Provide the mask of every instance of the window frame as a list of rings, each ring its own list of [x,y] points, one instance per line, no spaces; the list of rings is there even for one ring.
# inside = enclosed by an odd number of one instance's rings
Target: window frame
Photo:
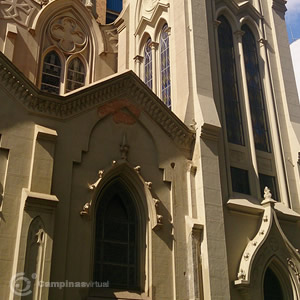
[[[86,86],[89,81],[88,64],[86,60],[83,55],[79,54],[75,54],[69,55],[67,58],[56,46],[52,46],[50,47],[44,51],[41,57],[41,62],[40,66],[41,66],[39,73],[39,78],[38,82],[39,82],[38,86],[41,91],[43,71],[44,61],[46,57],[50,52],[55,51],[56,53],[60,59],[61,63],[61,67],[60,84],[59,89],[60,93],[58,94],[50,93],[48,94],[60,96],[63,95],[76,91],[77,89],[67,92],[66,93],[67,79],[67,72],[69,64],[74,58],[78,57],[81,61],[84,67],[85,73],[85,78],[84,85],[82,86]],[[43,91],[43,92],[48,93],[47,91]]]
[[[134,214],[135,236],[136,240],[134,244],[134,256],[136,261],[134,265],[134,269],[136,273],[136,282],[135,286],[129,284],[129,283],[125,286],[117,285],[111,288],[118,290],[127,290],[140,291],[140,284],[139,280],[140,276],[139,241],[139,224],[137,214],[137,209],[132,196],[128,190],[121,184],[117,182],[111,184],[98,199],[98,204],[95,210],[96,215],[95,220],[94,249],[98,246],[96,245],[97,239],[97,235],[100,234],[101,243],[98,245],[100,253],[104,253],[103,247],[107,241],[105,241],[103,234],[99,233],[98,230],[103,231],[107,218],[106,214],[109,204],[109,202],[114,200],[115,195],[118,195],[123,203],[124,205],[124,201],[129,202],[129,206],[126,208],[128,211],[129,207],[135,210]],[[105,282],[104,278],[95,278],[96,257],[95,249],[94,251],[93,278],[94,282],[95,281]],[[117,263],[120,265],[126,265],[128,270],[130,264],[129,260],[126,264]],[[106,264],[112,265],[112,262],[105,262],[103,259],[102,267]],[[130,247],[129,240],[126,246]],[[128,252],[127,259],[129,259],[130,254]],[[105,209],[105,211],[101,212],[101,209]],[[129,220],[126,224],[130,224]],[[123,244],[122,242],[117,244]],[[101,218],[100,220],[97,218]],[[129,276],[127,279],[129,280]]]
[[[70,63],[75,59],[78,58],[81,62],[83,66],[85,74],[84,77],[84,82],[82,87],[86,85],[87,83],[87,64],[83,57],[80,55],[77,54],[69,56],[67,60],[66,59],[64,78],[64,94],[69,93],[74,91],[78,89],[75,89],[67,92],[66,90],[67,90],[68,72]]]
[[[149,260],[151,244],[150,243],[151,230],[149,220],[149,212],[146,204],[148,200],[144,190],[139,187],[136,182],[131,182],[127,175],[119,174],[115,174],[104,180],[103,185],[100,186],[97,194],[93,198],[95,202],[93,210],[91,228],[92,236],[90,270],[90,280],[93,281],[94,275],[95,242],[96,228],[96,213],[102,198],[107,190],[111,188],[115,184],[120,184],[130,194],[132,202],[135,206],[139,227],[137,238],[138,240],[137,247],[139,255],[138,260],[138,270],[139,274],[138,283],[139,288],[135,290],[131,290],[112,288],[101,288],[93,287],[89,289],[89,296],[94,297],[108,297],[114,296],[118,298],[127,299],[146,299],[151,285],[151,269],[149,265]],[[129,173],[133,176],[136,175]]]
[[[262,66],[262,59],[265,60],[263,53],[264,49],[259,47],[261,40],[259,31],[257,31],[250,18],[243,18],[235,21],[235,16],[231,15],[229,11],[226,9],[219,12],[216,22],[216,29],[218,29],[219,22],[218,21],[219,17],[224,16],[230,25],[232,30],[233,36],[234,50],[236,62],[237,82],[239,90],[241,109],[242,122],[244,131],[245,146],[230,143],[227,139],[227,133],[223,94],[220,57],[219,52],[218,30],[215,31],[216,47],[216,57],[218,70],[220,106],[223,123],[224,133],[223,137],[224,145],[224,150],[227,181],[227,194],[229,198],[239,198],[243,197],[256,204],[261,202],[261,197],[259,177],[259,173],[274,177],[277,184],[277,189],[278,201],[280,201],[282,191],[279,182],[279,176],[277,168],[277,164],[275,160],[273,140],[271,133],[272,128],[269,116],[270,104],[266,96],[265,89],[269,89],[268,83],[260,75],[267,71],[262,68],[267,66]],[[262,96],[264,101],[265,115],[269,132],[269,141],[271,152],[266,152],[255,149],[254,142],[254,134],[252,139],[252,124],[248,94],[248,88],[246,78],[246,72],[244,62],[244,57],[242,39],[243,32],[241,30],[242,25],[247,25],[251,31],[256,41],[256,48],[258,59],[258,70],[261,84]],[[250,195],[234,192],[232,188],[231,167],[247,170],[249,175]]]
[[[170,50],[171,52],[170,45],[170,36],[169,32],[170,28],[167,22],[163,22],[165,23],[160,27],[159,36],[159,52],[158,50],[159,57],[158,61],[159,61],[158,69],[159,71],[157,75],[158,80],[159,84],[158,91],[161,99],[164,104],[170,109],[172,109],[172,99],[171,94],[172,96],[171,71],[171,63]],[[169,67],[169,79],[170,83],[169,87],[170,95],[170,104],[164,102],[163,98],[162,79],[163,81],[162,70],[162,34],[164,30],[168,37],[168,47]]]

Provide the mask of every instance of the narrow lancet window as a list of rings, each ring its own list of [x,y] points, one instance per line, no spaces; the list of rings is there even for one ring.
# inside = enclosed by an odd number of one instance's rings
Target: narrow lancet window
[[[234,48],[232,30],[230,24],[224,16],[222,16],[217,19],[221,22],[218,28],[218,35],[220,58],[221,65],[222,83],[224,103],[226,122],[227,136],[228,142],[240,145],[244,145],[244,138],[242,121],[240,103],[236,69],[235,55]]]
[[[81,60],[77,57],[73,59],[72,60],[68,66],[67,77],[67,81],[66,92],[69,92],[77,89],[85,85],[85,69],[83,64]]]
[[[58,55],[55,51],[51,51],[45,56],[43,66],[42,75],[41,86],[41,90],[44,91],[54,94],[59,94],[60,92],[61,76],[61,63],[60,59]]]
[[[265,107],[265,101],[263,93],[261,79],[260,75],[257,48],[257,42],[251,30],[247,25],[243,25],[241,30],[244,31],[243,40],[243,47],[245,66],[247,83],[250,106],[251,114],[252,125],[253,129],[254,139],[256,149],[261,151],[270,152],[270,145],[268,129]]]
[[[95,281],[104,282],[109,281],[110,288],[129,289],[138,289],[138,248],[138,226],[136,210],[130,195],[125,188],[118,184],[113,184],[104,194],[99,200],[100,201],[96,215],[96,227],[95,254],[94,277]]]
[[[152,70],[152,53],[151,44],[152,42],[150,38],[146,42],[144,51],[145,67],[144,66],[145,74],[145,84],[151,89],[152,89],[153,81],[152,75],[153,77]]]
[[[166,107],[171,108],[171,92],[170,71],[170,67],[169,46],[169,36],[167,30],[168,30],[168,26],[169,25],[165,24],[162,29],[161,33],[160,42],[160,48],[161,70],[161,95],[163,102],[168,106]]]

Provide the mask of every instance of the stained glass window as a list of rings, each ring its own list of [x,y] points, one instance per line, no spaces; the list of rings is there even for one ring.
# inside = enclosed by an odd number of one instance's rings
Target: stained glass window
[[[241,30],[244,31],[243,40],[243,48],[245,64],[246,75],[248,91],[250,106],[252,123],[255,145],[256,149],[261,151],[270,152],[270,145],[268,129],[266,114],[265,109],[265,104],[260,75],[257,48],[257,42],[251,30],[247,25],[243,25]]]
[[[222,16],[217,19],[221,22],[218,28],[218,35],[220,58],[221,66],[222,82],[224,103],[226,120],[227,136],[228,141],[235,144],[244,145],[244,138],[240,105],[238,86],[237,80],[234,48],[232,32],[231,26],[225,17]]]
[[[274,273],[270,268],[267,268],[264,279],[264,300],[284,300],[285,298],[283,295],[283,293],[280,282],[277,277]]]
[[[84,86],[85,80],[85,69],[83,64],[81,60],[77,57],[76,57],[69,63],[67,73],[67,77],[66,92],[72,91],[83,86]]]
[[[171,108],[171,92],[170,71],[170,67],[169,46],[169,36],[167,30],[169,25],[165,24],[162,29],[161,33],[160,42],[160,47],[161,69],[161,88],[162,98],[163,102],[167,105],[168,108]]]
[[[136,210],[128,191],[120,185],[115,183],[107,191],[100,200],[96,215],[96,228],[95,251],[94,280],[100,282],[105,282],[109,281],[109,287],[114,288],[136,289],[138,286],[138,265],[137,234],[138,226]]]
[[[54,94],[59,94],[60,92],[61,76],[61,63],[60,59],[58,55],[55,51],[51,51],[45,56],[43,66],[42,75],[41,86],[41,90],[44,91]]]
[[[146,42],[144,50],[145,69],[145,83],[151,90],[152,88],[152,52],[150,44],[152,42],[150,38]]]

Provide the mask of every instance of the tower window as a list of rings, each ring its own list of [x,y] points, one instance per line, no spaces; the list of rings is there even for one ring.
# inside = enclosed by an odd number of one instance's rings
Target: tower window
[[[227,138],[229,142],[235,144],[244,145],[244,138],[240,104],[238,85],[237,79],[236,68],[235,56],[232,32],[231,26],[225,17],[222,16],[217,19],[221,22],[218,28],[218,35],[220,58],[221,65],[222,83],[224,103],[225,116],[226,122]]]
[[[137,249],[138,241],[138,225],[136,211],[135,207],[129,194],[122,186],[115,184],[101,197],[96,216],[95,260],[94,269],[94,281],[103,282],[109,281],[109,285],[113,288],[136,289],[138,286],[138,253]]]
[[[260,74],[259,67],[258,57],[256,43],[257,43],[255,38],[249,27],[247,25],[243,25],[241,30],[245,32],[242,39],[247,83],[250,106],[251,114],[252,125],[255,145],[256,149],[261,151],[270,152],[270,145],[268,129],[265,108],[265,102],[262,87]]]
[[[61,76],[61,63],[60,59],[58,55],[55,51],[51,51],[45,56],[43,65],[41,90],[44,91],[54,94],[59,94],[60,92]]]
[[[265,175],[263,174],[259,174],[259,178],[261,194],[261,197],[264,197],[264,188],[267,187],[269,188],[272,194],[272,198],[278,201],[279,200],[278,197],[276,183],[275,177],[273,176]]]
[[[163,27],[161,32],[160,43],[161,75],[161,90],[162,98],[163,102],[167,105],[168,108],[171,108],[171,92],[170,71],[170,67],[169,46],[169,36],[167,31],[168,27],[166,23]]]
[[[241,169],[233,167],[230,167],[231,171],[232,187],[233,192],[236,192],[246,194],[250,194],[249,180],[248,175],[248,171],[246,170]]]
[[[72,91],[83,86],[84,86],[85,80],[85,69],[83,64],[81,60],[77,57],[75,57],[69,64],[67,74],[67,81],[66,92]]]
[[[107,0],[106,17],[106,23],[108,24],[113,22],[118,16],[122,10],[123,6],[123,0]]]
[[[144,51],[145,67],[145,83],[151,90],[152,88],[153,83],[152,72],[152,55],[151,44],[152,42],[150,38],[146,42]]]

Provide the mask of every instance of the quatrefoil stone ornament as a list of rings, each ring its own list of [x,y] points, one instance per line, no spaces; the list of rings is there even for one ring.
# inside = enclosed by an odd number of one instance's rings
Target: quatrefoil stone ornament
[[[50,34],[53,39],[61,49],[63,51],[67,53],[73,53],[82,51],[86,45],[87,39],[86,35],[83,31],[79,23],[74,19],[70,17],[65,17],[61,18],[55,19],[52,23],[50,27]]]

